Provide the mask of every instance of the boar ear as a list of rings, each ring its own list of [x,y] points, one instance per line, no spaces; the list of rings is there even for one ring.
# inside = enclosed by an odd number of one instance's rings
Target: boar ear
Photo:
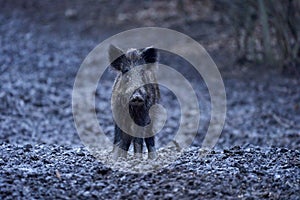
[[[158,58],[158,54],[157,49],[156,49],[152,47],[148,47],[146,48],[142,51],[142,55],[141,53],[143,59],[144,59],[146,63],[153,63],[157,62]]]
[[[117,70],[120,70],[121,72],[122,64],[122,58],[124,54],[124,52],[122,50],[115,46],[111,44],[109,47],[109,62],[111,63],[111,67],[112,67]]]

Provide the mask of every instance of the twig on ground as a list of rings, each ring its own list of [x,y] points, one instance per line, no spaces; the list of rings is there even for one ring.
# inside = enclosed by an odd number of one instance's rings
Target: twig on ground
[[[286,128],[290,128],[292,127],[296,128],[295,127],[294,123],[287,120],[284,120],[274,113],[271,113],[271,115],[276,122],[282,126]]]

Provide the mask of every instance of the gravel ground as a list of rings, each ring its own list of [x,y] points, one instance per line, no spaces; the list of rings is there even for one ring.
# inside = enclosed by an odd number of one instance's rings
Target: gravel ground
[[[167,10],[165,15],[158,15],[167,20],[160,20],[150,15],[153,11],[147,2],[143,4],[129,1],[125,4],[116,1],[97,3],[93,1],[24,1],[1,1],[0,2],[0,109],[0,199],[56,199],[118,198],[125,199],[185,199],[203,198],[208,199],[300,199],[300,154],[300,97],[299,78],[288,77],[272,70],[264,71],[264,66],[238,67],[232,65],[230,51],[226,51],[226,44],[219,41],[227,34],[226,24],[218,22],[218,15],[191,15],[186,22],[173,16],[171,11]],[[132,173],[116,170],[100,162],[85,149],[77,134],[72,116],[71,101],[72,89],[77,70],[88,52],[101,41],[120,31],[144,25],[162,26],[176,29],[194,37],[207,48],[220,69],[225,83],[227,96],[227,117],[224,129],[214,150],[208,151],[206,156],[202,156],[204,151],[199,148],[208,125],[210,116],[209,97],[206,87],[200,77],[194,76],[186,62],[168,55],[162,56],[162,62],[179,69],[191,82],[200,100],[199,106],[203,114],[200,128],[191,148],[168,166],[155,172],[141,173]],[[97,112],[100,123],[109,137],[113,134],[113,126],[108,102],[114,75],[109,71],[103,85],[97,89]],[[164,87],[162,93],[164,106],[173,110],[162,133],[157,136],[158,145],[162,146],[172,140],[173,134],[177,129],[179,106],[173,94]],[[144,12],[132,12],[139,6],[145,8]]]
[[[134,174],[115,171],[102,165],[83,148],[64,147],[56,145],[31,145],[19,146],[4,144],[0,147],[1,158],[0,162],[1,184],[0,195],[9,199],[23,198],[28,199],[54,199],[58,198],[65,199],[119,199],[193,199],[197,198],[214,199],[299,199],[299,178],[300,154],[298,150],[291,150],[284,148],[267,148],[251,147],[243,149],[238,146],[222,151],[212,151],[204,157],[200,156],[198,149],[191,149],[169,166],[155,173],[144,173]]]

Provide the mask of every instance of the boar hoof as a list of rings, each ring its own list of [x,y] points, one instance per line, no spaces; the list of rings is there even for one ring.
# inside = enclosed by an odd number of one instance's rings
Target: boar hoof
[[[124,150],[118,147],[115,149],[114,148],[113,155],[113,160],[117,161],[119,159],[117,158],[122,158],[126,159],[127,157],[127,151]]]
[[[157,153],[155,152],[149,152],[148,155],[148,159],[155,160],[153,159],[157,158]]]

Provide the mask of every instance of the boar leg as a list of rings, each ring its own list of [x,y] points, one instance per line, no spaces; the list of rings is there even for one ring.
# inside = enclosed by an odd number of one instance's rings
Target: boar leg
[[[142,158],[143,144],[143,138],[135,138],[133,139],[134,149],[134,153],[135,157],[140,158]]]
[[[116,160],[120,157],[126,158],[127,157],[127,153],[129,149],[132,140],[132,136],[128,135],[125,133],[116,125],[115,128],[114,146],[113,151],[113,159]]]
[[[151,159],[155,159],[157,155],[156,154],[155,142],[154,135],[153,137],[145,138],[145,142],[148,150],[148,158]]]
[[[122,130],[116,125],[115,126],[115,132],[114,137],[114,141],[113,145],[114,144],[113,150],[114,152],[117,147],[115,146],[119,146],[121,141]]]

